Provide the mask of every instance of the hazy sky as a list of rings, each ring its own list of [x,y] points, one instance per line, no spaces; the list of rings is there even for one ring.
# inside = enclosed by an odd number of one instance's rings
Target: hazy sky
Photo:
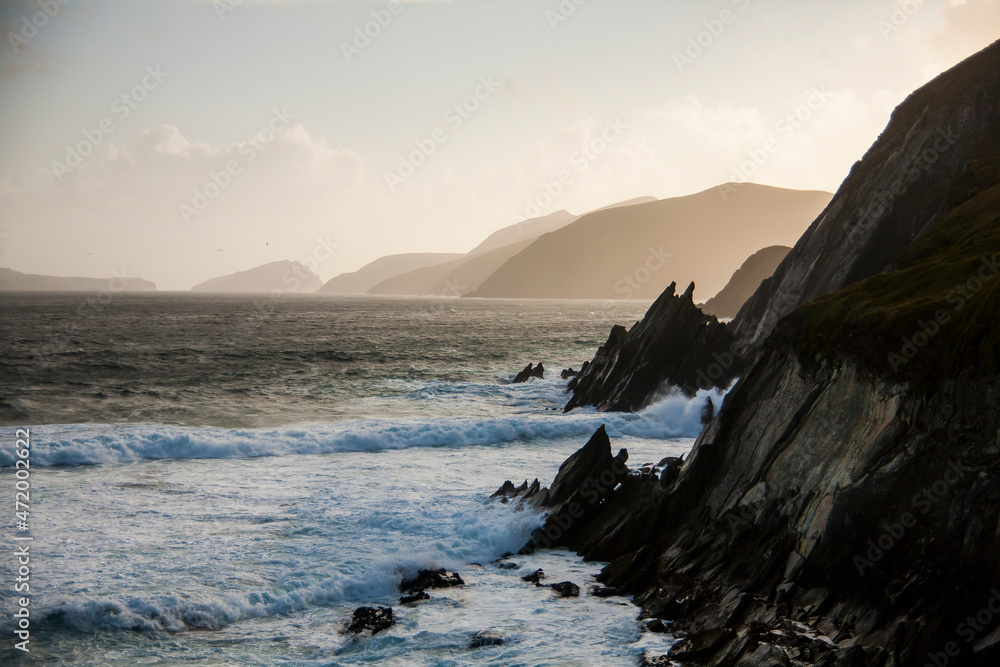
[[[577,213],[641,195],[676,197],[740,178],[784,187],[834,190],[885,125],[893,107],[920,84],[1000,37],[1000,0],[687,1],[641,0],[470,0],[394,2],[382,0],[2,0],[0,65],[0,265],[26,272],[101,277],[120,270],[155,281],[160,289],[185,289],[205,279],[275,260],[319,256],[323,280],[385,254],[416,251],[463,252],[537,205],[543,214],[563,208]],[[566,171],[568,185],[545,192]]]

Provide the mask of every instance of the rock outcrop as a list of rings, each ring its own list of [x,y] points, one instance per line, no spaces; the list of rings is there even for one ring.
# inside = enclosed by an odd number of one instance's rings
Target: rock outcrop
[[[542,362],[535,366],[529,363],[523,370],[516,375],[512,382],[515,384],[527,382],[531,378],[544,379],[544,368]]]
[[[414,578],[403,580],[399,587],[400,591],[411,595],[422,593],[429,589],[439,589],[465,585],[462,579],[456,572],[449,573],[444,568],[436,570],[420,570]]]
[[[634,411],[643,407],[661,388],[678,387],[691,396],[700,388],[727,387],[744,369],[743,359],[731,352],[735,341],[728,329],[713,316],[705,315],[693,302],[694,283],[681,295],[676,295],[676,284],[672,283],[648,310],[642,321],[627,330],[620,326],[614,327],[605,345],[599,348],[595,356],[568,385],[573,394],[566,407],[566,411],[583,406],[594,406],[601,410]]]
[[[344,626],[344,632],[350,634],[369,634],[373,636],[395,625],[392,608],[386,607],[362,607],[355,610],[352,619]]]

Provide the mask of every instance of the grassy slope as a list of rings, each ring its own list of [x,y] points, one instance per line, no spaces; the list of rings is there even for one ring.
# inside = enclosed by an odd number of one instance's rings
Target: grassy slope
[[[1000,159],[975,165],[963,184],[962,191],[952,197],[953,209],[899,255],[894,263],[900,270],[867,278],[843,290],[816,299],[793,312],[779,325],[778,338],[792,342],[809,363],[823,357],[844,356],[857,360],[867,369],[884,376],[914,382],[918,387],[929,388],[971,366],[989,374],[1000,374],[1000,273],[986,278],[970,300],[961,294],[960,288],[976,287],[981,270],[985,275],[984,258],[1000,259]],[[941,310],[949,319],[910,360],[904,353],[904,338],[911,340],[921,331],[921,322],[930,323]]]

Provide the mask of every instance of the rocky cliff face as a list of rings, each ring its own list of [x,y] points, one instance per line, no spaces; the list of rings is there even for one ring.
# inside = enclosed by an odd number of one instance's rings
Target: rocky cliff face
[[[676,623],[671,629],[682,637],[670,658],[703,665],[923,665],[932,654],[958,651],[951,665],[992,665],[1000,655],[1000,597],[975,625],[966,622],[988,607],[1000,582],[1000,382],[966,374],[930,396],[913,394],[906,385],[873,378],[850,363],[831,364],[810,372],[800,364],[796,350],[769,345],[729,396],[721,413],[701,434],[687,462],[664,461],[661,469],[622,474],[627,453],[612,458],[610,444],[600,433],[559,471],[558,495],[534,485],[533,502],[549,510],[549,519],[531,546],[569,546],[589,558],[611,561],[602,574],[604,584],[634,595],[647,614]]]
[[[892,115],[889,125],[861,161],[856,163],[829,205],[800,239],[772,276],[746,303],[732,323],[741,349],[757,346],[767,337],[779,320],[801,304],[888,269],[895,257],[948,210],[947,194],[955,188],[968,162],[1000,154],[1000,42],[995,43],[914,92]]]
[[[669,659],[699,665],[811,665],[883,667],[905,665],[995,665],[1000,657],[1000,325],[1000,134],[1000,42],[916,92],[895,114],[889,129],[852,173],[832,204],[741,312],[736,323],[749,365],[684,462],[665,460],[657,468],[620,475],[591,505],[573,510],[571,480],[593,480],[593,474],[560,469],[562,492],[557,500],[539,486],[528,500],[548,509],[550,520],[533,541],[568,546],[591,558],[610,561],[601,576],[607,585],[632,594],[648,615],[671,621],[680,639]],[[957,139],[928,166],[913,172],[906,165],[932,148],[942,123]],[[596,435],[588,455],[574,459],[610,466],[611,446]],[[808,299],[787,318],[777,318]]]
[[[742,361],[730,352],[734,342],[732,334],[713,316],[706,315],[693,304],[694,283],[681,295],[676,295],[676,284],[672,283],[650,308],[642,320],[629,330],[616,326],[593,360],[585,365],[568,386],[574,393],[566,407],[566,411],[583,406],[595,406],[602,410],[631,411],[641,408],[662,388],[677,387],[691,395],[699,388],[728,387],[744,368]]]

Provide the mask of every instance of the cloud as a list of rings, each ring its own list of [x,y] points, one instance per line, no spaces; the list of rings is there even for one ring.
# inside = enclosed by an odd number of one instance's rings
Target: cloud
[[[5,204],[0,212],[0,227],[10,235],[10,252],[35,258],[37,273],[95,275],[92,263],[128,269],[168,288],[185,288],[197,278],[203,279],[277,259],[300,259],[308,254],[317,237],[336,233],[355,206],[364,174],[364,161],[354,150],[332,148],[300,124],[292,124],[273,135],[263,131],[222,146],[189,140],[177,126],[162,124],[141,132],[123,144],[111,145],[59,181],[50,167],[16,182],[8,177],[0,177],[0,196]],[[231,259],[212,255],[219,247],[229,250]],[[184,207],[193,212],[185,220]]]

